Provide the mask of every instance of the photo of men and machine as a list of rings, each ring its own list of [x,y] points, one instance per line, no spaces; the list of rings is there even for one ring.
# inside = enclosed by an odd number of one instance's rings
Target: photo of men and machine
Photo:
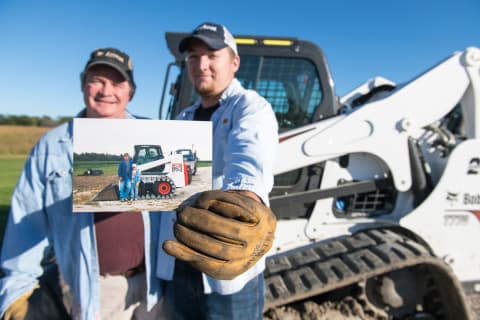
[[[153,120],[145,119],[84,119],[80,118],[73,121],[73,212],[111,212],[134,211],[173,211],[185,200],[195,194],[212,188],[212,130],[210,122],[200,121]]]

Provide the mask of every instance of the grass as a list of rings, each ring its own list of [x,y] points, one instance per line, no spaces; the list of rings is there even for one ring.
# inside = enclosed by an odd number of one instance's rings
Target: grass
[[[44,127],[18,126],[10,125],[0,125],[0,245],[3,240],[3,236],[5,225],[10,207],[11,196],[24,165],[26,159],[31,149],[41,136],[51,128]]]
[[[0,244],[3,239],[3,235],[6,222],[10,206],[11,196],[23,167],[26,157],[26,156],[15,155],[13,156],[5,156],[1,155],[0,158],[0,225]]]
[[[116,175],[117,173],[119,161],[75,161],[74,159],[74,175],[80,175],[84,173],[87,169],[98,169],[102,170],[104,174],[109,175]]]

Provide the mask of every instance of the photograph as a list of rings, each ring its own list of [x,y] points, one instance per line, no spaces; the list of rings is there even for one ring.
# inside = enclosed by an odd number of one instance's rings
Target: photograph
[[[195,194],[212,188],[212,130],[210,122],[204,121],[155,120],[143,119],[80,119],[74,119],[73,128],[74,169],[73,180],[73,212],[102,212],[145,211],[173,211],[185,200]]]

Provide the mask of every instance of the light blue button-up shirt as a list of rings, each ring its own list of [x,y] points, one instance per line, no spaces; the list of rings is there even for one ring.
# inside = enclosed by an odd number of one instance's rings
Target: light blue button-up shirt
[[[54,129],[44,135],[32,150],[12,196],[11,207],[1,253],[1,266],[5,274],[0,280],[0,314],[4,314],[6,308],[22,295],[34,288],[43,272],[41,263],[47,253],[53,249],[61,273],[72,291],[76,304],[80,306],[82,319],[98,319],[100,312],[99,283],[99,267],[93,213],[72,213],[72,188],[73,158],[72,131],[73,123],[69,122]],[[160,281],[155,276],[158,245],[159,213],[142,212],[145,234],[145,259],[147,282],[147,303],[149,310],[160,298]],[[128,113],[127,118],[133,117]]]
[[[212,179],[213,189],[232,190],[247,190],[255,193],[268,205],[268,195],[273,186],[273,165],[278,144],[278,127],[275,115],[270,104],[255,91],[244,89],[238,80],[234,78],[219,100],[220,105],[211,118],[213,130],[213,175]],[[263,258],[250,269],[232,280],[219,280],[203,274],[203,281],[205,293],[216,292],[222,294],[230,294],[240,291],[246,283],[263,271],[265,267],[265,258]],[[174,258],[159,250],[159,259],[157,265],[157,275],[162,279],[169,280],[173,279],[174,265]],[[161,221],[160,244],[167,239],[174,239],[173,231],[174,213],[167,214],[163,213]],[[200,107],[200,100],[182,112],[177,116],[177,120],[192,120],[196,109]]]

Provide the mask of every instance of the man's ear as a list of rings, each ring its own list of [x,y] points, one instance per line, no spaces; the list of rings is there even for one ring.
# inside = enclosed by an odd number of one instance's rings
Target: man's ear
[[[84,82],[85,80],[85,72],[81,72],[80,75],[80,88],[83,93]]]
[[[233,70],[235,74],[237,72],[240,66],[240,56],[237,55],[233,58],[232,63],[234,70]]]
[[[135,89],[129,82],[130,92],[130,96],[129,101],[130,101],[132,100],[136,90]]]

